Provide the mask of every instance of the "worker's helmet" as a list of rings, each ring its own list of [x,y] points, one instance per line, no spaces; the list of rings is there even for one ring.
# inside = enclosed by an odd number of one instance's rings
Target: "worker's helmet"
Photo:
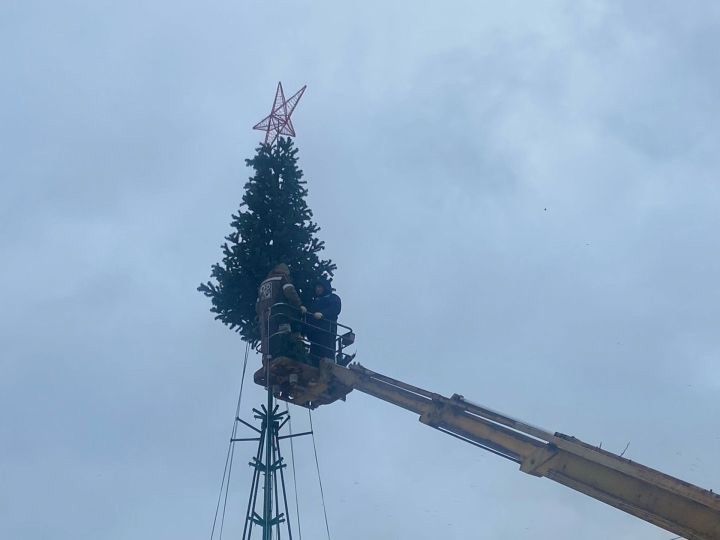
[[[271,272],[272,274],[288,276],[290,275],[290,270],[287,264],[283,263],[280,263],[275,266]]]

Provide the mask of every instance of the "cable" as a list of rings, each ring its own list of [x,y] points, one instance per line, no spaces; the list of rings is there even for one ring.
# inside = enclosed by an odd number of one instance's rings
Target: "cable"
[[[210,540],[214,538],[220,506],[223,494],[223,488],[225,488],[225,498],[220,527],[220,538],[222,538],[222,531],[224,524],[225,509],[227,502],[227,496],[232,466],[232,460],[234,456],[234,445],[232,441],[237,432],[237,419],[239,415],[244,384],[249,353],[250,344],[246,342],[246,348],[238,398],[236,408],[227,454],[217,503],[211,531]]]
[[[312,437],[314,454],[316,465],[323,509],[324,516],[328,540],[330,540],[330,534],[325,501],[323,487],[321,479],[318,456],[317,451],[315,440],[314,430],[312,422],[312,416],[311,411],[308,407],[308,413],[309,415],[311,435]]]
[[[219,512],[220,502],[222,499],[223,488],[224,486],[231,454],[232,442],[230,442],[228,446],[228,450],[225,463],[220,489],[211,531],[210,540],[213,539],[217,521],[218,514]]]
[[[222,540],[226,511],[229,489],[230,480],[231,474],[234,458],[234,449],[235,445],[231,443],[231,449],[230,462],[228,470],[227,481],[225,487],[225,494],[219,533],[219,540]]]
[[[231,451],[226,484],[225,485],[225,493],[219,535],[219,540],[222,540],[224,526],[231,474],[234,460],[234,450],[235,446],[232,440],[236,437],[237,431],[237,418],[239,417],[241,401],[249,352],[249,344],[246,344],[246,349],[242,376],[239,395],[235,413],[235,419],[230,443]]]
[[[289,413],[289,407],[287,401],[285,407],[288,414],[288,419],[289,435],[291,454],[291,458],[293,477],[294,493],[295,497],[296,509],[297,523],[299,540],[302,540],[300,516],[298,493],[297,487],[296,472],[296,468],[294,456],[293,435],[291,420],[291,416]]]

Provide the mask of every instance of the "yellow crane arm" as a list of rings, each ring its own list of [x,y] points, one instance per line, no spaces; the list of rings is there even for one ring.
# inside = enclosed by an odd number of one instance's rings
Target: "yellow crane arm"
[[[420,422],[518,463],[521,471],[535,476],[548,478],[690,540],[720,540],[720,496],[714,493],[596,447],[591,446],[573,437],[557,433],[551,433],[472,403],[457,395],[448,398],[376,373],[356,364],[346,368],[334,364],[328,366],[331,372],[330,377],[345,385],[418,414]]]

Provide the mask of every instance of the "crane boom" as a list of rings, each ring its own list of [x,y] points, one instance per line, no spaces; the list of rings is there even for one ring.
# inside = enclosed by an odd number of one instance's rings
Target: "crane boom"
[[[690,540],[720,540],[720,496],[714,493],[560,433],[551,433],[472,403],[457,395],[448,398],[379,374],[356,364],[346,368],[333,363],[321,367],[325,383],[330,387],[338,381],[344,388],[352,388],[418,414],[422,423],[518,463],[521,471],[534,476],[548,478]]]
[[[408,410],[418,415],[422,423],[501,456],[518,464],[522,472],[539,477],[545,477],[690,540],[720,540],[720,496],[714,493],[560,433],[549,432],[470,402],[456,394],[449,398],[382,375],[355,364],[345,367],[354,357],[343,353],[343,347],[354,342],[354,331],[338,323],[346,332],[335,336],[338,348],[337,360],[310,358],[304,345],[294,338],[289,325],[270,336],[270,360],[254,373],[255,383],[273,390],[274,397],[311,409],[343,399],[354,389]],[[280,309],[285,304],[276,304],[277,315],[303,325],[302,319],[293,318]]]

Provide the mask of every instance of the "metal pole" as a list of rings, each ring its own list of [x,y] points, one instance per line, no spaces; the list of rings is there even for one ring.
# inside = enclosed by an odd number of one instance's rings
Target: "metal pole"
[[[272,454],[274,422],[272,390],[268,380],[268,387],[267,408],[266,415],[267,413],[265,440],[265,470],[263,524],[263,540],[272,540],[272,526],[271,528],[273,506],[272,501],[272,477],[273,471]]]
[[[266,433],[263,431],[260,437],[258,447],[255,458],[252,482],[248,503],[242,539],[247,540],[251,538],[254,513],[257,496],[257,491],[259,487],[259,483],[260,471],[258,466],[261,462],[264,448],[264,442],[263,438]]]

